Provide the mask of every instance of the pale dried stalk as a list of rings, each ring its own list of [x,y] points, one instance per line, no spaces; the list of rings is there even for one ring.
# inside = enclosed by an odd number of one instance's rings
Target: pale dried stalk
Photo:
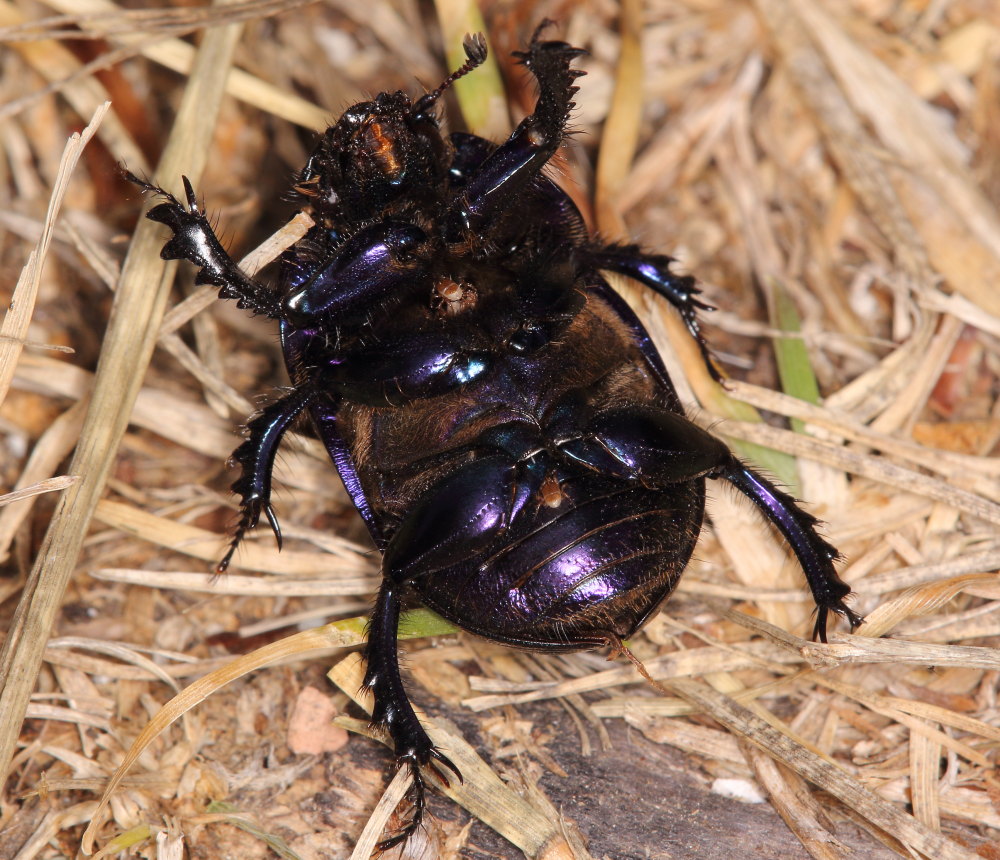
[[[329,118],[328,112],[294,94],[282,90],[238,68],[231,68],[223,79],[226,93],[254,107],[311,130],[317,130],[325,127]],[[136,45],[142,55],[182,75],[191,74],[196,61],[195,47],[175,37],[150,42],[145,35],[116,34],[115,40],[127,45]],[[47,4],[68,14],[118,12],[120,7],[108,0],[52,0]],[[129,164],[137,170],[142,162],[129,159]]]
[[[0,710],[6,717],[0,726],[0,775],[6,775],[30,695],[33,690],[44,644],[60,605],[62,594],[72,569],[67,566],[62,577],[43,577],[44,568],[37,564],[23,591],[0,655]],[[86,144],[97,131],[110,105],[106,101],[97,111],[84,132],[71,138],[67,143],[60,161],[59,172],[51,197],[45,225],[37,247],[31,254],[16,288],[2,331],[5,337],[0,343],[0,401],[5,397],[34,306],[43,262],[52,237],[53,222],[57,216],[73,170]],[[70,477],[74,479],[67,487],[67,496],[79,488],[71,466]]]
[[[160,232],[151,221],[139,225],[123,271],[103,349],[89,409],[69,472],[82,478],[64,493],[40,550],[0,657],[6,684],[0,696],[0,710],[6,717],[0,730],[0,773],[6,773],[46,643],[95,509],[109,473],[154,346],[174,269],[159,258]],[[161,165],[164,176],[174,180],[183,172],[198,176],[206,159],[225,74],[241,28],[232,26],[208,33],[199,51],[198,62]]]
[[[846,805],[862,814],[866,820],[890,834],[907,846],[935,860],[976,860],[978,854],[933,831],[866,788],[854,778],[826,759],[815,754],[786,736],[749,709],[702,683],[689,680],[676,680],[668,683],[681,696],[696,705],[732,731],[819,787],[831,793]]]

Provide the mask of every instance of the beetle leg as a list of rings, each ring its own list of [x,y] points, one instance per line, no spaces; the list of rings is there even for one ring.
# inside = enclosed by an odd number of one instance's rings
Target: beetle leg
[[[712,311],[714,307],[698,299],[699,290],[693,277],[676,275],[668,269],[673,259],[667,256],[643,253],[637,245],[610,244],[591,248],[585,252],[585,260],[595,268],[614,272],[640,282],[666,299],[676,308],[690,333],[697,343],[708,371],[716,382],[723,382],[723,377],[714,362],[713,357],[701,332],[697,317],[697,311]]]
[[[406,841],[420,824],[424,809],[424,778],[419,768],[427,767],[447,785],[448,781],[438,764],[450,770],[461,781],[462,777],[456,766],[436,748],[414,712],[403,684],[399,668],[397,634],[400,606],[397,586],[385,578],[380,589],[369,625],[365,657],[367,665],[363,686],[372,692],[374,700],[371,722],[373,727],[387,732],[392,739],[399,765],[409,767],[414,778],[410,792],[413,809],[410,819],[399,831],[378,845],[379,853]]]
[[[468,179],[462,193],[452,206],[446,218],[446,236],[449,241],[459,242],[471,234],[480,235],[497,213],[507,212],[507,203],[527,187],[557,150],[563,139],[569,115],[575,104],[571,99],[578,89],[573,82],[585,72],[570,68],[571,60],[587,52],[560,41],[541,41],[540,34],[550,22],[545,21],[536,31],[526,51],[514,52],[514,56],[533,73],[539,85],[539,96],[533,113],[521,121],[508,140],[491,153]]]
[[[415,579],[475,555],[500,535],[536,492],[542,476],[528,466],[522,469],[508,451],[488,448],[422,495],[389,541],[383,556],[383,580],[369,625],[364,686],[374,694],[372,725],[388,732],[394,744],[397,760],[412,770],[413,780],[411,795],[414,811],[402,830],[378,845],[381,851],[407,840],[419,824],[424,809],[424,780],[419,768],[428,767],[447,785],[447,779],[441,767],[449,769],[461,780],[461,774],[452,762],[435,747],[416,716],[401,680],[397,650],[397,631],[400,608],[399,594]],[[516,428],[509,428],[508,437],[516,436]]]
[[[270,502],[272,473],[276,453],[283,435],[298,415],[316,395],[312,387],[299,387],[285,397],[269,405],[247,424],[248,437],[232,454],[231,460],[242,468],[242,474],[231,486],[232,491],[240,496],[241,517],[228,550],[216,568],[216,573],[223,573],[228,567],[235,552],[248,530],[257,526],[260,515],[264,514],[274,534],[280,550],[282,541],[279,525]]]
[[[846,606],[843,599],[851,593],[850,586],[841,580],[832,565],[840,556],[837,550],[820,536],[816,530],[818,520],[800,507],[794,498],[744,464],[730,453],[728,457],[710,476],[727,480],[754,503],[783,535],[801,564],[817,605],[817,613],[812,637],[826,643],[828,615],[831,611],[842,616],[849,622],[852,632],[863,622],[863,618]]]
[[[525,508],[538,490],[544,476],[537,468],[522,466],[507,452],[494,451],[462,465],[423,494],[407,514],[387,546],[383,561],[384,575],[398,583],[405,583],[472,557],[495,541]]]
[[[165,224],[175,234],[163,247],[160,255],[164,260],[185,259],[200,267],[195,283],[219,286],[219,298],[237,299],[237,307],[274,318],[279,318],[279,303],[273,290],[244,274],[221,245],[210,223],[201,210],[191,183],[186,176],[182,178],[184,186],[186,202],[182,202],[164,189],[140,179],[126,170],[125,175],[128,180],[140,186],[143,190],[164,198],[166,202],[156,205],[146,213],[146,218]]]
[[[335,319],[342,325],[370,313],[372,307],[387,300],[391,295],[404,293],[409,285],[420,282],[426,275],[427,235],[416,226],[407,224],[388,224],[379,222],[362,229],[320,259],[303,265],[288,285],[290,291],[280,302],[280,317],[298,328],[305,328]]]
[[[840,579],[833,565],[839,556],[835,549],[817,533],[817,519],[801,508],[792,497],[738,460],[722,442],[681,415],[665,410],[648,407],[632,407],[607,410],[591,419],[584,434],[558,442],[560,450],[577,463],[601,473],[659,488],[704,477],[726,480],[752,501],[781,533],[798,559],[818,607],[813,637],[826,642],[828,616],[831,611],[843,616],[854,630],[863,620],[843,603],[852,589]]]

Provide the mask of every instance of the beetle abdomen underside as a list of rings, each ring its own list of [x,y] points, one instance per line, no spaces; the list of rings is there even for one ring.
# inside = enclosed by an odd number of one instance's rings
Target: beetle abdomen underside
[[[563,482],[565,497],[559,508],[543,508],[476,557],[416,579],[411,583],[422,601],[474,633],[515,646],[571,649],[606,642],[609,634],[623,639],[633,635],[672,591],[693,550],[698,534],[704,502],[704,482],[690,482],[663,492],[631,487],[606,488],[603,495],[594,494],[593,480]],[[583,502],[572,503],[577,490]]]

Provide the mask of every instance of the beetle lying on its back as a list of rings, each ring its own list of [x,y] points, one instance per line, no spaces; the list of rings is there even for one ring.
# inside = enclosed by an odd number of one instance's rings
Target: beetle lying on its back
[[[646,622],[674,588],[695,546],[704,514],[706,478],[724,478],[753,501],[786,538],[804,570],[818,608],[814,634],[824,640],[831,610],[857,626],[861,619],[843,603],[850,590],[833,569],[836,551],[815,532],[815,520],[788,496],[735,458],[722,442],[686,419],[663,365],[640,322],[599,274],[604,269],[633,278],[668,299],[679,311],[712,367],[694,316],[701,305],[692,279],[671,274],[668,258],[591,239],[572,201],[541,172],[563,139],[579,72],[569,66],[581,51],[562,42],[540,40],[541,27],[519,59],[533,72],[540,90],[536,108],[501,146],[468,134],[441,135],[433,109],[444,88],[485,61],[483,37],[466,39],[467,63],[435,90],[412,103],[401,91],[355,105],[324,133],[294,186],[317,223],[306,238],[284,254],[277,290],[244,276],[223,250],[187,182],[184,204],[155,186],[132,179],[166,198],[147,215],[174,230],[161,255],[199,265],[198,282],[213,284],[242,308],[277,319],[293,389],[250,421],[248,438],[233,455],[243,472],[232,488],[240,495],[242,517],[220,572],[262,512],[281,541],[270,499],[272,465],[282,434],[306,410],[383,557],[383,579],[370,624],[365,684],[374,692],[373,722],[390,733],[399,760],[414,771],[414,812],[409,823],[382,847],[404,840],[419,823],[424,802],[420,766],[455,766],[433,746],[408,701],[398,667],[396,629],[402,600],[413,596],[465,630],[510,645],[546,651],[618,646]]]

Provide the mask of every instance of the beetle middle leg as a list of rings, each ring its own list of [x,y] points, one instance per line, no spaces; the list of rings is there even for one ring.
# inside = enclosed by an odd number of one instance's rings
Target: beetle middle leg
[[[297,417],[315,396],[314,388],[304,386],[293,390],[286,396],[268,406],[254,417],[247,425],[248,437],[233,453],[231,460],[241,467],[243,473],[231,486],[232,491],[241,497],[240,507],[241,517],[228,550],[216,568],[216,573],[223,573],[228,567],[235,552],[248,530],[256,526],[262,512],[265,516],[280,547],[282,541],[279,525],[270,502],[272,473],[277,450],[284,434]]]
[[[716,382],[722,382],[723,378],[714,361],[698,323],[697,312],[715,310],[712,306],[698,299],[699,290],[693,277],[678,275],[670,271],[671,257],[645,253],[636,245],[611,244],[589,248],[585,252],[585,260],[595,268],[614,272],[637,281],[667,299],[677,310],[691,335],[697,343],[708,371]]]

